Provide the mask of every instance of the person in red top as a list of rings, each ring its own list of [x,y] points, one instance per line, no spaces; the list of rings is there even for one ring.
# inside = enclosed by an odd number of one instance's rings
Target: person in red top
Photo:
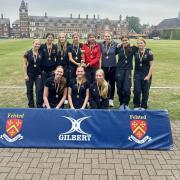
[[[85,51],[84,54],[83,59],[83,63],[86,69],[86,76],[87,80],[91,83],[93,83],[95,79],[95,74],[96,70],[100,67],[101,49],[99,44],[96,42],[96,38],[94,33],[89,33],[88,35],[88,39],[87,43],[83,44],[83,45],[81,49]]]

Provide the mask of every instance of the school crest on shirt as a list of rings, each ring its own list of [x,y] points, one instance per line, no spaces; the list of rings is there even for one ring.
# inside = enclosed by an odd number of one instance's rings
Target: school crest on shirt
[[[23,137],[20,133],[21,130],[23,126],[23,122],[24,114],[16,114],[8,113],[8,118],[6,122],[5,130],[6,132],[4,134],[0,135],[0,139],[3,139],[11,143],[12,143],[18,140],[22,140],[23,138]]]
[[[143,143],[151,141],[151,136],[150,138],[147,134],[146,136],[148,128],[147,123],[146,115],[130,115],[130,128],[132,132],[132,135],[127,138],[131,141],[133,141],[139,144],[143,144]]]

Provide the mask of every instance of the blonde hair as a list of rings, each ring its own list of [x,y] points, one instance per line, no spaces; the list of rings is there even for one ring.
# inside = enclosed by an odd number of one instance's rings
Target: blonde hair
[[[63,51],[66,52],[67,50],[67,40],[66,33],[62,32],[58,34],[60,35],[57,37],[60,37],[61,35],[65,37],[65,42],[63,46]],[[60,39],[58,38],[58,52],[60,50],[61,52],[62,49]]]
[[[144,42],[145,46],[146,44],[146,40],[142,37],[140,37],[136,40]]]
[[[108,84],[106,80],[104,79],[103,78],[101,85],[100,93],[101,97],[106,98],[108,97]],[[96,74],[99,73],[103,75],[104,78],[104,75],[105,77],[104,72],[102,69],[98,69],[96,72]]]

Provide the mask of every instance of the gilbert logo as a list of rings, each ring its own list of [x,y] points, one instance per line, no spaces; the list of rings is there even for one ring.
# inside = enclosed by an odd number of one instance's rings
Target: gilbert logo
[[[145,136],[146,133],[148,129],[147,125],[146,116],[147,115],[142,116],[134,115],[130,115],[131,122],[130,123],[131,130],[133,134],[134,135],[132,135],[127,138],[131,141],[133,141],[139,144],[142,144],[146,142],[151,141],[151,137],[147,136]]]
[[[68,131],[60,134],[59,136],[59,140],[64,141],[90,141],[91,137],[91,134],[89,134],[85,132],[81,129],[81,123],[85,120],[91,117],[84,117],[77,119],[71,118],[73,117],[61,116],[63,117],[70,121],[72,126]],[[76,134],[72,134],[74,133],[76,132]]]
[[[24,114],[16,114],[8,113],[8,118],[6,122],[6,133],[5,133],[1,135],[0,134],[0,139],[4,139],[9,142],[11,143],[16,141],[18,140],[22,140],[23,138],[24,137],[20,134],[18,133],[21,131],[23,123]]]

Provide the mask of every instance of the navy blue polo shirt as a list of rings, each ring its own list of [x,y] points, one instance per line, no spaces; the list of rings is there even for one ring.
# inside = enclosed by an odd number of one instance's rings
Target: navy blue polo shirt
[[[98,108],[104,107],[103,103],[108,100],[108,102],[110,101],[109,100],[111,89],[111,87],[108,83],[108,93],[107,98],[104,98],[100,97],[100,96],[97,84],[95,81],[92,85],[91,83],[90,90],[90,101],[94,101],[94,104],[95,102]],[[108,104],[109,106],[109,102]]]
[[[113,41],[112,41],[110,46],[110,44],[107,46],[107,50],[106,50],[106,46],[105,42],[104,42],[100,44],[102,55],[102,65],[100,66],[105,67],[116,67],[116,61],[117,47],[117,43]],[[109,52],[107,56],[107,51],[109,49]],[[108,55],[108,60],[107,58]]]
[[[86,90],[89,89],[90,84],[88,83],[90,82],[86,81],[82,84],[81,85],[79,90],[79,94],[78,92],[78,88],[77,81],[78,80],[74,79],[69,82],[69,87],[70,87],[72,91],[71,95],[73,104],[75,109],[77,109],[81,108],[84,102],[86,95]]]
[[[71,44],[68,42],[67,43],[67,48],[65,52],[62,50],[61,51],[59,46],[58,48],[57,59],[57,64],[60,65],[64,67],[64,66],[68,66],[69,65],[68,50],[68,49]],[[61,48],[62,49],[63,49],[62,45]]]
[[[72,53],[72,57],[77,63],[81,63],[81,51],[80,51],[82,47],[82,45],[80,42],[79,47],[79,48],[73,45],[73,44],[68,47],[68,54],[69,52]],[[71,62],[70,60],[69,62],[69,66],[72,67],[76,67],[76,65]],[[77,57],[79,59],[76,60],[75,58]],[[77,55],[76,54],[77,51]]]
[[[51,53],[49,57],[48,49],[46,43],[41,45],[40,50],[42,53],[42,70],[46,72],[51,72],[55,70],[57,66],[57,45],[53,44],[52,47]]]
[[[28,63],[27,68],[27,74],[29,75],[33,74],[33,75],[37,76],[41,74],[41,69],[42,55],[40,51],[38,52],[38,56],[36,60],[35,60],[33,56],[33,52],[32,49],[28,51],[24,54],[24,58],[26,58]]]
[[[56,107],[59,103],[63,96],[64,90],[64,89],[60,91],[56,92],[57,91],[54,80],[56,78],[53,76],[49,78],[48,78],[46,82],[45,86],[48,87],[48,100],[51,108],[52,107]],[[66,84],[65,87],[66,89]]]
[[[141,62],[140,58],[142,57],[142,54],[139,55],[139,49],[137,49],[134,54],[135,60],[135,69],[134,74],[138,74],[137,75],[139,74],[139,77],[144,79],[144,77],[148,75],[150,67],[150,61],[153,61],[154,59],[154,57],[152,51],[149,49],[145,49],[145,51]]]
[[[133,68],[133,64],[132,64],[134,52],[136,51],[137,47],[135,46],[130,46],[123,48],[122,44],[121,47],[120,45],[117,49],[118,57],[117,65],[118,69],[127,69],[132,70]]]

